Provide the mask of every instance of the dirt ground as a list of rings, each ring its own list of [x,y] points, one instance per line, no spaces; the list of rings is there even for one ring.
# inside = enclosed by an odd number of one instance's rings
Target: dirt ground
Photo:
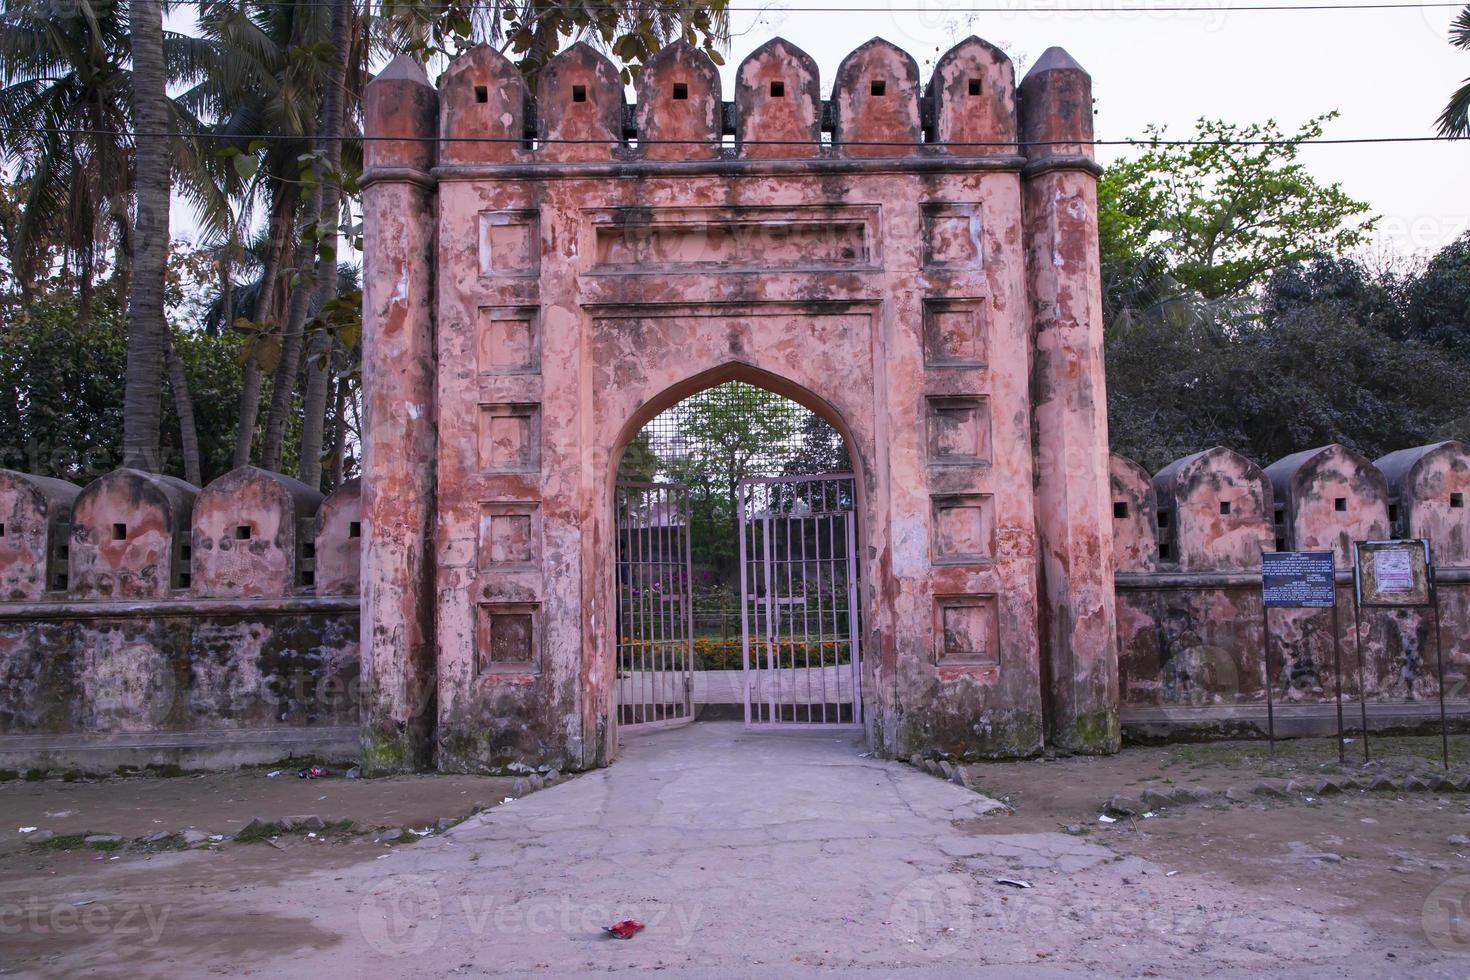
[[[1281,742],[1274,760],[1261,742],[1131,748],[1116,756],[970,766],[981,791],[1011,805],[1011,815],[957,820],[956,828],[979,839],[1018,841],[1026,834],[1099,845],[1117,855],[1101,867],[1077,874],[1049,900],[1040,877],[1035,890],[1012,892],[1012,905],[1041,910],[1039,918],[1005,919],[1008,963],[1022,950],[1035,976],[1099,971],[1097,949],[1118,948],[1117,975],[1262,975],[1243,950],[1300,959],[1279,972],[1296,976],[1470,976],[1470,794],[1353,792],[1323,799],[1200,803],[1157,808],[1152,816],[1099,822],[1102,801],[1155,788],[1250,786],[1261,780],[1336,774],[1435,772],[1438,739],[1378,739],[1366,770],[1359,756],[1340,766],[1331,740]],[[325,957],[357,955],[363,940],[340,926],[354,914],[317,904],[335,888],[366,904],[362,885],[408,861],[422,877],[477,838],[413,833],[494,805],[511,793],[511,779],[429,776],[377,780],[311,779],[250,773],[0,784],[0,974],[38,976],[279,975],[281,961],[261,959],[297,948]],[[633,955],[648,950],[631,942],[610,947],[623,961],[559,961],[554,954],[482,960],[382,964],[382,975],[558,974],[610,969],[656,969],[699,975],[689,962],[643,962]],[[148,835],[191,829],[228,838],[250,820],[307,814],[354,821],[358,833],[284,833],[250,843],[223,839],[187,849],[141,843]],[[948,961],[914,963],[879,946],[844,972],[979,976]],[[66,834],[111,833],[127,838],[119,847],[27,843],[20,826]],[[844,962],[835,947],[830,957],[772,957],[818,973]],[[1458,771],[1470,770],[1470,736],[1451,745]],[[1232,920],[1250,935],[1229,935],[1231,959],[1214,956]],[[395,844],[383,841],[384,827],[411,828]],[[1344,965],[1344,937],[1361,937]],[[449,864],[456,874],[495,866]],[[1167,942],[1151,941],[1146,932],[1168,930]],[[238,915],[228,915],[234,893],[240,896]],[[752,955],[771,952],[753,938]],[[1049,920],[1041,902],[1056,902]]]
[[[32,782],[14,780],[0,784],[0,855],[24,844],[28,836],[18,830],[28,826],[59,835],[104,834],[135,838],[194,829],[209,835],[232,836],[255,817],[270,823],[286,816],[319,815],[327,824],[350,819],[359,830],[383,827],[424,828],[442,819],[458,820],[501,801],[512,792],[513,779],[448,775],[411,776],[377,780],[347,779],[337,774],[324,778],[302,779],[294,768],[171,776],[135,776],[73,781],[51,780]]]

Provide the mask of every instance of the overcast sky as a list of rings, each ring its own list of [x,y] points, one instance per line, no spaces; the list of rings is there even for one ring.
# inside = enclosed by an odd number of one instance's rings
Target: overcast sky
[[[1170,134],[1186,138],[1200,115],[1242,123],[1274,118],[1289,132],[1308,118],[1335,109],[1341,114],[1325,135],[1338,138],[1428,135],[1451,92],[1470,74],[1470,54],[1451,48],[1447,39],[1453,8],[1343,11],[1227,11],[1218,8],[1256,0],[1167,0],[1162,4],[1198,8],[1183,12],[1118,10],[1143,5],[1137,0],[1085,4],[1072,0],[1043,0],[1047,6],[1068,6],[1066,12],[966,12],[976,6],[1006,6],[995,0],[893,0],[884,8],[862,0],[783,0],[758,13],[752,0],[731,0],[734,41],[722,75],[726,94],[732,91],[735,66],[758,45],[779,34],[808,51],[818,62],[825,97],[843,56],[873,36],[882,36],[912,53],[926,81],[937,56],[971,32],[1004,48],[1018,63],[1018,78],[1050,45],[1064,46],[1093,77],[1098,139],[1139,137],[1149,122],[1168,126]],[[1470,228],[1470,140],[1454,143],[1318,146],[1303,150],[1303,161],[1320,180],[1337,182],[1381,216],[1375,249],[1405,256],[1431,253]],[[1103,146],[1098,153],[1103,163],[1128,150]],[[194,224],[186,213],[177,213],[179,231],[186,234]],[[845,12],[844,6],[874,7],[873,12]]]
[[[1167,125],[1171,134],[1186,138],[1200,115],[1243,123],[1273,118],[1289,130],[1311,117],[1336,108],[1341,114],[1324,135],[1337,138],[1428,135],[1451,92],[1470,74],[1470,54],[1450,47],[1447,37],[1453,9],[1361,11],[1219,11],[1242,1],[1170,0],[1164,5],[1198,6],[1199,12],[1109,12],[1144,4],[1131,0],[1086,5],[1068,0],[1044,0],[1046,5],[1074,8],[1064,13],[964,13],[975,6],[1007,6],[993,0],[891,0],[892,12],[857,14],[774,9],[763,15],[733,14],[736,37],[723,80],[729,92],[735,64],[771,36],[781,35],[814,55],[821,70],[824,96],[844,55],[871,37],[880,35],[906,49],[919,61],[925,81],[937,56],[971,32],[1004,48],[1018,64],[1018,79],[1049,45],[1062,45],[1092,75],[1097,105],[1096,130],[1099,140],[1139,136],[1148,123]],[[1470,227],[1470,140],[1456,143],[1323,146],[1304,149],[1301,159],[1320,180],[1337,182],[1381,215],[1379,244],[1403,255],[1434,251]],[[857,1],[787,0],[786,8],[867,6]],[[1126,150],[1104,147],[1098,150],[1103,163]]]

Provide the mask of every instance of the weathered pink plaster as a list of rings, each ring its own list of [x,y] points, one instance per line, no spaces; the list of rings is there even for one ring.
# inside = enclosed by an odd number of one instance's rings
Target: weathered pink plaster
[[[324,500],[317,514],[315,542],[315,591],[322,595],[355,595],[359,592],[362,555],[361,481],[355,479],[346,482]]]
[[[163,598],[176,590],[189,588],[191,513],[199,489],[177,478],[121,468],[92,481],[74,500],[69,556],[69,592],[74,598],[125,599]]]
[[[1161,565],[1183,572],[1214,571],[1260,571],[1260,552],[1275,550],[1270,516],[1273,498],[1270,482],[1259,467],[1241,455],[1221,446],[1173,461],[1154,476],[1153,484],[1157,499]]]
[[[1388,487],[1384,477],[1365,457],[1343,446],[1335,444],[1290,455],[1268,466],[1264,472],[1273,486],[1274,508],[1272,516],[1278,550],[1307,551],[1333,551],[1338,569],[1352,568],[1354,541],[1381,540],[1390,536]]]
[[[192,586],[195,596],[227,598],[285,596],[307,585],[302,572],[315,562],[306,552],[315,550],[306,532],[323,496],[299,481],[247,465],[220,476],[197,495],[193,510],[193,555]]]
[[[1435,564],[1446,567],[1470,567],[1470,447],[1454,440],[1390,453],[1375,463],[1388,482],[1396,529],[1406,537],[1431,539]]]
[[[65,481],[0,470],[0,599],[7,601],[37,600],[52,590],[65,591],[67,587],[69,530],[72,508],[80,488]]]
[[[1114,454],[1109,458],[1114,556],[1116,573],[1151,573],[1158,569],[1157,503],[1150,476],[1144,468],[1130,459]]]

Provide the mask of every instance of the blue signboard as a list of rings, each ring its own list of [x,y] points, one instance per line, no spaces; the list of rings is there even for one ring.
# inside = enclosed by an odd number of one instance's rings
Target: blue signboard
[[[1332,552],[1262,552],[1264,605],[1268,608],[1333,608],[1336,603],[1334,556]]]

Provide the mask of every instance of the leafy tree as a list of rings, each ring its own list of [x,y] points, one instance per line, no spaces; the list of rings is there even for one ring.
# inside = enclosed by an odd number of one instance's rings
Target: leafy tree
[[[1439,345],[1465,356],[1470,356],[1470,232],[1438,252],[1407,288],[1407,314],[1412,332],[1427,342]]]
[[[617,479],[622,482],[655,482],[660,468],[660,460],[651,447],[648,429],[639,432],[625,449],[623,457],[619,464]]]
[[[1426,342],[1412,328],[1417,280],[1371,273],[1350,260],[1326,258],[1285,268],[1275,275],[1258,303],[1192,305],[1188,316],[1145,315],[1107,332],[1110,433],[1114,449],[1155,469],[1177,457],[1215,445],[1228,445],[1264,463],[1311,446],[1338,441],[1373,457],[1395,449],[1470,433],[1470,393],[1461,382],[1470,365],[1462,357]]]
[[[814,475],[828,473],[849,472],[852,468],[846,445],[840,433],[822,417],[813,412],[806,412],[799,425],[799,439],[796,447],[785,464],[783,471],[786,475]]]
[[[804,409],[771,391],[739,382],[730,382],[712,387],[687,399],[670,410],[678,444],[671,447],[655,447],[668,455],[663,465],[671,480],[690,487],[692,516],[691,537],[694,555],[726,565],[735,559],[738,522],[738,483],[751,477],[783,473]]]
[[[77,317],[76,297],[52,297],[34,301],[25,327],[0,333],[0,420],[8,439],[0,451],[0,466],[84,483],[120,465],[127,320],[116,300],[99,301],[90,322]],[[170,339],[195,405],[202,484],[231,469],[231,438],[240,370],[240,338],[174,328]],[[165,403],[161,418],[161,431],[172,438],[160,451],[160,471],[186,477],[182,447],[171,440],[181,429],[174,407]]]
[[[1461,86],[1454,92],[1437,122],[1440,135],[1458,138],[1470,137],[1470,78],[1466,78]],[[1470,53],[1470,4],[1467,4],[1450,26],[1450,43],[1455,46]]]
[[[620,0],[494,0],[488,4],[477,0],[385,0],[381,17],[392,46],[403,50],[454,55],[484,40],[514,59],[523,73],[532,77],[569,41],[583,40],[603,48],[620,64],[623,83],[631,83],[641,66],[664,45],[678,39],[702,48],[716,64],[724,64],[721,52],[729,43],[728,0]]]
[[[39,279],[52,275],[53,262],[62,265],[62,279],[79,292],[81,316],[89,314],[95,282],[106,265],[103,252],[109,245],[116,250],[110,267],[126,289],[132,251],[129,204],[137,169],[131,137],[135,123],[130,25],[121,14],[131,8],[97,0],[78,0],[63,4],[34,0],[0,0],[0,112],[7,125],[0,133],[0,159],[22,175],[25,195],[6,237],[7,255],[19,287],[29,296]],[[213,50],[203,39],[160,30],[144,81],[158,92],[164,84],[185,84],[213,61]],[[185,195],[208,213],[217,211],[220,201],[195,141],[177,138],[155,154],[165,176],[172,168]],[[153,119],[158,131],[192,131],[198,124],[179,104],[166,100],[161,117]],[[132,13],[142,17],[148,10],[146,3]]]
[[[1197,120],[1189,145],[1170,145],[1162,127],[1149,127],[1149,142],[1144,154],[1109,165],[1099,185],[1099,221],[1103,263],[1162,254],[1179,284],[1209,299],[1241,293],[1261,283],[1275,268],[1319,254],[1342,254],[1364,243],[1375,219],[1366,217],[1369,206],[1350,197],[1336,184],[1320,185],[1297,160],[1302,142],[1321,136],[1324,122],[1336,117],[1332,112],[1308,121],[1294,134],[1285,134],[1274,121],[1242,125],[1207,119]]]

